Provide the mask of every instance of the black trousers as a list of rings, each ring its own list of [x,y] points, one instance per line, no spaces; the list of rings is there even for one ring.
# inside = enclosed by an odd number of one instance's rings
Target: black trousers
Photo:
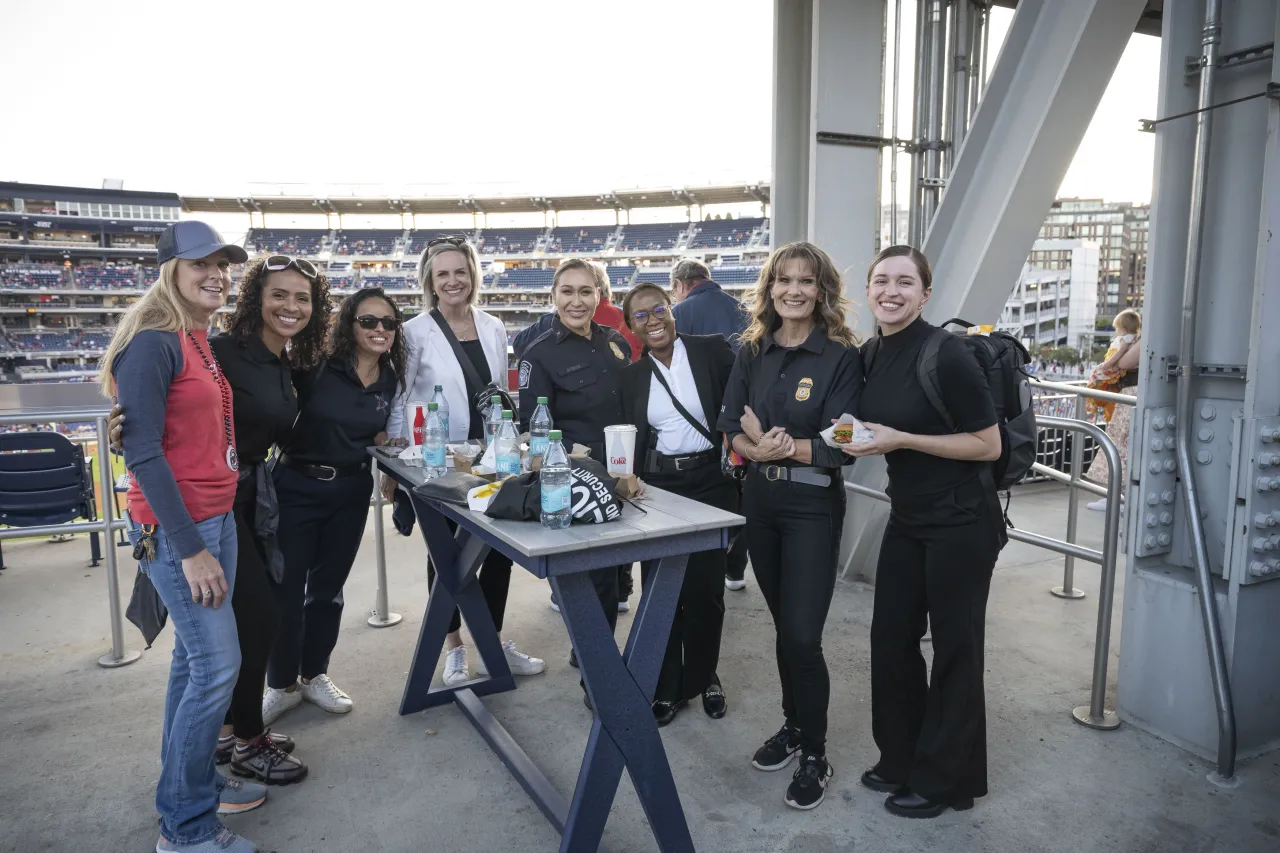
[[[237,559],[236,582],[231,602],[236,621],[242,662],[225,721],[232,726],[236,737],[245,740],[255,738],[263,733],[262,697],[269,657],[279,632],[281,621],[280,610],[269,578],[260,544],[254,534],[254,520],[256,489],[251,476],[239,484],[233,512],[237,531]]]
[[[483,561],[478,573],[477,580],[489,611],[497,631],[502,631],[504,617],[513,563],[510,558],[495,550],[490,550]],[[450,622],[449,633],[457,632],[461,627],[460,611],[455,606]],[[434,589],[436,570],[428,553],[428,571],[429,589]],[[451,520],[445,519],[451,532],[456,532],[457,524]]]
[[[286,564],[284,581],[274,586],[282,617],[281,632],[269,660],[268,685],[280,690],[296,682],[299,676],[309,679],[327,672],[330,656],[337,642],[343,606],[343,589],[356,557],[368,518],[373,476],[367,471],[329,481],[316,480],[289,468],[278,468],[276,485],[279,508],[278,543]]]
[[[744,528],[737,528],[731,532],[730,546],[727,552],[725,578],[732,580],[743,580],[748,560],[747,541]],[[741,505],[742,495],[742,481],[733,481],[739,505]]]
[[[726,549],[719,548],[690,555],[667,648],[654,697],[655,701],[676,701],[698,697],[716,678],[725,610],[724,604]],[[734,482],[721,476],[715,465],[673,474],[646,474],[643,479],[651,485],[732,512],[738,510],[738,489]],[[654,563],[647,561],[641,564],[642,587],[647,589]]]
[[[743,513],[746,517],[747,545],[755,576],[775,624],[776,652],[785,721],[800,730],[802,747],[806,752],[824,756],[830,688],[829,675],[822,648],[822,635],[833,594],[845,508],[844,483],[838,478],[827,488],[783,481],[768,481],[763,474],[753,468],[745,481]]]
[[[985,612],[993,569],[1000,548],[990,501],[977,480],[952,492],[909,503],[895,499],[878,561],[871,640],[873,735],[882,755],[876,769],[886,780],[906,782],[914,792],[939,802],[987,794],[984,671]],[[927,625],[931,630],[934,656],[931,677],[919,647]]]

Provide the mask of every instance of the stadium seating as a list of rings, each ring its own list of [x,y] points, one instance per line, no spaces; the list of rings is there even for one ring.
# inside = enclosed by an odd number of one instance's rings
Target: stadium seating
[[[82,289],[96,289],[133,288],[138,286],[138,268],[132,265],[124,266],[109,266],[83,265],[74,269],[75,287]]]
[[[77,343],[77,348],[82,349],[105,350],[113,334],[109,331],[85,331],[81,335]]]
[[[722,285],[755,284],[759,277],[760,267],[731,267],[723,266],[711,269],[713,279]]]
[[[65,271],[60,267],[47,267],[26,266],[22,267],[7,267],[0,270],[0,286],[8,288],[34,289],[41,288],[59,288],[65,286]]]
[[[329,233],[324,229],[291,230],[251,229],[245,242],[259,254],[277,253],[293,255],[312,256],[321,251],[323,242]]]
[[[756,218],[754,219],[735,219],[707,220],[697,224],[697,231],[687,247],[694,249],[705,248],[738,247],[745,246],[752,233],[763,224],[764,219]]]
[[[45,351],[66,351],[73,348],[73,338],[70,334],[59,332],[43,332],[39,333],[13,334],[12,340],[15,349],[26,352]]]
[[[396,231],[382,230],[378,231],[339,231],[337,244],[334,249],[335,255],[351,255],[384,256],[390,255],[394,252],[396,243],[402,232]]]
[[[613,224],[603,226],[561,227],[553,229],[551,239],[547,248],[548,252],[599,254],[605,247],[606,242],[617,228]]]
[[[489,286],[528,288],[547,288],[551,286],[554,270],[549,268],[535,268],[533,269],[511,269],[504,271],[500,278]]]
[[[631,265],[609,265],[606,270],[610,282],[613,287],[626,286],[630,281],[635,272],[635,267]]]
[[[404,276],[394,276],[362,275],[360,283],[361,288],[372,287],[379,287],[389,291],[416,290],[416,276],[412,281]]]
[[[640,271],[635,280],[634,284],[647,283],[654,283],[666,287],[670,285],[670,269],[646,269]]]
[[[485,229],[479,232],[479,250],[486,254],[529,253],[534,251],[538,240],[545,231],[541,228],[512,228],[508,229]]]
[[[622,237],[616,247],[617,251],[657,251],[674,249],[680,235],[689,227],[687,222],[625,225]]]
[[[475,242],[475,229],[468,229],[428,229],[412,231],[410,241],[405,251],[407,255],[419,255],[426,247],[428,242],[438,237],[445,236],[465,236],[474,246]]]

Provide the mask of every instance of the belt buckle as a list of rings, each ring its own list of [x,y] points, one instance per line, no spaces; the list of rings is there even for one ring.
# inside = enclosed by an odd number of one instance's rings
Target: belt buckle
[[[778,481],[784,479],[781,475],[783,470],[783,466],[775,465],[767,465],[765,468],[765,476],[768,481]]]
[[[676,457],[673,461],[676,471],[681,472],[685,471],[684,463],[691,461],[690,457],[685,456],[683,457]]]
[[[315,465],[315,469],[327,469],[330,475],[326,477],[318,477],[317,479],[326,482],[336,480],[336,469],[334,466],[326,465]]]

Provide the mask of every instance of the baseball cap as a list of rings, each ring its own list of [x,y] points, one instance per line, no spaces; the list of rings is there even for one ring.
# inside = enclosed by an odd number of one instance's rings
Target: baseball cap
[[[163,263],[173,258],[193,259],[206,257],[224,249],[232,263],[243,263],[247,261],[248,256],[245,250],[237,245],[226,243],[215,229],[203,222],[191,220],[174,223],[165,230],[157,241],[157,263]]]

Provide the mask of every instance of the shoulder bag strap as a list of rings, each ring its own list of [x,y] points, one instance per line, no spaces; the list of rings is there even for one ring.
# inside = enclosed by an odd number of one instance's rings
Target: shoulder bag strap
[[[485,384],[480,381],[480,377],[471,361],[462,348],[460,343],[443,315],[438,308],[433,308],[430,312],[450,346],[464,375],[464,379],[468,393],[468,400],[473,400],[476,394],[484,388]]]
[[[955,422],[942,398],[937,369],[937,364],[942,342],[952,334],[940,327],[935,328],[922,347],[917,364],[917,378],[931,406],[942,419],[948,429],[954,433],[957,428]]]
[[[685,408],[672,391],[657,363],[651,365],[652,372],[667,393],[678,413],[705,438],[714,448],[717,443],[709,429],[705,426]]]

